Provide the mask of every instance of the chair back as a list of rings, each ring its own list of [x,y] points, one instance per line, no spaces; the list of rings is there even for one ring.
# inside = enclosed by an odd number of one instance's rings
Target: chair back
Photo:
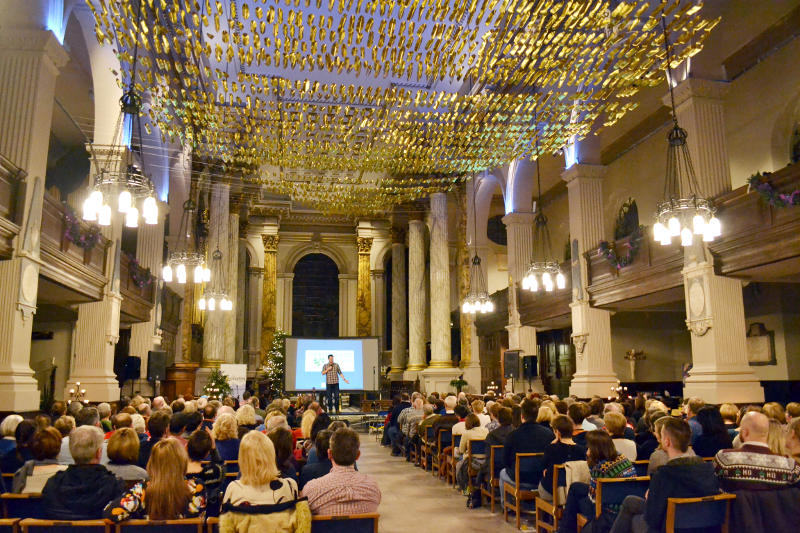
[[[206,517],[206,533],[219,533],[219,517]]]
[[[191,519],[167,520],[129,520],[121,522],[116,526],[116,533],[202,533],[203,525],[203,518],[193,518]]]
[[[517,484],[522,476],[528,477],[532,479],[531,475],[538,476],[538,479],[532,481],[532,484],[538,484],[542,474],[542,466],[543,453],[516,453],[515,472],[515,479]]]
[[[112,529],[112,525],[110,521],[104,520],[91,520],[69,521],[55,520],[33,519],[25,519],[20,522],[18,527],[22,533],[111,533]]]
[[[224,465],[226,473],[238,473],[239,469],[238,460],[226,460],[225,462],[224,460]]]
[[[4,518],[37,518],[41,519],[45,518],[44,508],[41,494],[22,494],[2,493],[0,497],[2,504]]]
[[[18,533],[17,525],[20,519],[0,519],[0,533]]]
[[[649,464],[649,460],[638,460],[633,462],[637,477],[638,476],[647,476],[648,474],[647,472]]]
[[[438,439],[438,451],[440,451],[444,448],[451,445],[452,441],[452,431],[449,429],[439,430]]]
[[[553,489],[551,493],[553,497],[553,505],[557,507],[566,503],[566,468],[564,464],[558,464],[553,466]]]
[[[11,492],[13,483],[14,473],[1,473],[2,478],[0,486],[0,490],[3,492]]]
[[[462,437],[462,435],[454,435],[452,444],[453,448],[459,447]]]
[[[467,447],[468,449],[468,455],[470,458],[477,455],[486,455],[486,447],[485,440],[481,439],[482,440],[470,440]]]
[[[340,516],[325,516],[319,515],[312,518],[311,533],[378,533],[379,514],[375,513],[368,514],[364,514]]]
[[[728,523],[731,502],[736,499],[736,494],[724,494],[694,498],[667,498],[666,533],[673,533],[677,530],[684,529],[696,529],[704,531],[711,531],[715,529],[723,529]]]
[[[596,516],[599,517],[602,513],[603,508],[615,505],[621,505],[623,500],[628,496],[633,495],[644,498],[649,486],[650,476],[639,476],[630,478],[597,478],[596,501]]]
[[[502,457],[504,445],[494,445],[490,447],[490,463],[491,469],[490,473],[492,480],[500,475],[499,474],[503,467],[502,462],[503,457]]]
[[[430,444],[433,444],[433,442],[435,438],[434,431],[432,426],[426,426],[425,437],[425,441]]]

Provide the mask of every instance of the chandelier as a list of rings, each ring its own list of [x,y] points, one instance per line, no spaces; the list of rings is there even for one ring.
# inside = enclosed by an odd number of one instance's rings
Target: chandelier
[[[233,304],[224,288],[224,268],[222,260],[223,258],[221,251],[217,248],[212,255],[212,261],[211,265],[212,279],[210,286],[206,288],[203,295],[198,301],[198,308],[203,311],[214,311],[218,309],[221,311],[228,311],[232,310]]]
[[[187,283],[187,275],[190,269],[193,273],[192,281],[196,283],[209,282],[211,278],[211,270],[205,266],[205,258],[203,252],[190,250],[192,235],[192,227],[197,204],[190,198],[184,203],[176,251],[170,253],[166,263],[162,269],[162,277],[165,282],[172,282],[174,276],[178,283],[183,284]]]
[[[477,190],[476,178],[473,178],[472,210],[473,216],[473,257],[471,263],[469,274],[469,290],[462,304],[462,313],[474,314],[479,312],[483,314],[494,312],[494,305],[488,293],[488,289],[486,280],[481,264],[481,260],[477,252],[477,240],[476,207],[475,198]]]
[[[702,242],[710,242],[721,235],[721,223],[715,216],[715,209],[712,202],[700,194],[690,154],[686,142],[687,132],[679,126],[676,114],[671,69],[671,60],[672,54],[664,15],[662,13],[662,26],[666,56],[667,78],[672,107],[673,126],[668,136],[667,165],[664,193],[664,200],[657,204],[656,221],[653,227],[653,239],[666,246],[671,244],[673,237],[680,237],[681,246],[691,246],[694,242],[695,236],[702,237]]]

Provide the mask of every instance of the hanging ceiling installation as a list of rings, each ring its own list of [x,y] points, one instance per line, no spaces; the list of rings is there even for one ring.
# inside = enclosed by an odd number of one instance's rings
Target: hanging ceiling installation
[[[95,15],[98,41],[116,47],[124,65],[130,65],[136,39],[149,53],[140,55],[136,86],[151,93],[149,119],[167,140],[191,144],[195,158],[223,167],[224,172],[326,211],[356,214],[386,210],[392,206],[449,188],[472,173],[498,167],[529,154],[536,137],[543,152],[552,152],[600,127],[611,125],[636,104],[630,99],[639,89],[662,82],[665,59],[659,21],[664,12],[674,47],[673,66],[698,52],[716,22],[699,17],[701,2],[546,0],[264,0],[260,1],[172,0],[89,0]],[[119,81],[127,86],[128,68]]]

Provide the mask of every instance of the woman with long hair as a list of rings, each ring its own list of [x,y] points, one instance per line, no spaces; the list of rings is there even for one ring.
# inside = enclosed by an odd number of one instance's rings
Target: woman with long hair
[[[215,441],[217,449],[223,461],[233,461],[238,459],[240,441],[238,435],[238,425],[235,417],[230,414],[223,414],[217,416],[213,424],[212,435]]]
[[[246,433],[255,429],[256,427],[256,414],[254,408],[249,404],[243,404],[236,412],[235,416],[238,427],[238,436],[240,440]]]
[[[719,410],[715,407],[711,406],[705,406],[698,411],[696,419],[702,428],[702,433],[695,440],[692,446],[695,453],[701,457],[714,457],[720,450],[732,448],[733,446],[732,439]]]
[[[175,438],[169,437],[158,441],[153,447],[147,464],[148,482],[138,483],[119,498],[109,503],[104,510],[104,517],[118,523],[132,518],[146,518],[152,520],[167,520],[194,517],[200,515],[205,509],[205,499],[202,486],[185,477],[188,461],[186,450]]]
[[[17,424],[14,433],[16,446],[0,458],[0,470],[4,473],[14,473],[27,462],[34,459],[30,446],[32,439],[38,428],[37,424],[31,420],[23,420]]]
[[[294,457],[292,445],[292,435],[290,431],[282,427],[277,427],[271,431],[268,435],[274,446],[276,458],[276,465],[280,472],[281,477],[286,478],[290,478],[297,482],[298,478],[297,466]]]

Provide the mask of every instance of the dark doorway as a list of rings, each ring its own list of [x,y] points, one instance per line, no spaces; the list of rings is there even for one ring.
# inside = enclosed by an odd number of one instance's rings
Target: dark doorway
[[[549,394],[556,394],[562,397],[568,396],[570,383],[575,372],[575,350],[571,340],[571,329],[560,329],[536,333],[539,347],[539,369],[545,390]]]
[[[339,291],[338,268],[332,259],[323,254],[309,254],[300,259],[294,269],[292,308],[292,336],[324,338],[338,337],[339,325]]]

